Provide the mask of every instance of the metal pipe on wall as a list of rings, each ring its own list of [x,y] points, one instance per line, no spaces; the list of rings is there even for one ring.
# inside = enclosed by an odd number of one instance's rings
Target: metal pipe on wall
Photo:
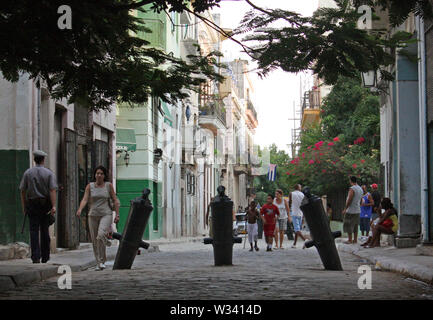
[[[420,110],[419,117],[420,139],[420,160],[421,176],[420,174],[421,182],[421,209],[422,211],[421,216],[423,228],[422,232],[423,236],[423,242],[430,242],[429,218],[428,201],[428,162],[427,147],[428,144],[427,139],[427,117],[426,94],[426,72],[425,49],[425,37],[424,22],[422,18],[416,16],[416,28],[418,36],[418,52],[419,86],[419,100]]]
[[[39,76],[38,75],[36,83],[37,89],[37,121],[38,143],[38,147],[39,151],[42,147],[41,146],[41,81]]]

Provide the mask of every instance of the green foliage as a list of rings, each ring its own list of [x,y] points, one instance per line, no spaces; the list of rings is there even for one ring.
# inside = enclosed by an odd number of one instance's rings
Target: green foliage
[[[285,71],[294,73],[310,69],[328,84],[335,84],[340,76],[355,78],[359,78],[359,72],[366,72],[370,70],[380,70],[382,80],[393,80],[393,75],[386,71],[386,67],[394,63],[393,49],[404,47],[411,41],[411,34],[402,31],[388,37],[385,30],[362,30],[357,28],[357,23],[362,14],[350,6],[350,2],[346,0],[337,0],[338,8],[324,8],[317,10],[312,17],[304,17],[296,13],[279,9],[263,9],[256,7],[245,16],[235,34],[247,34],[243,41],[256,43],[245,51],[258,62],[259,75],[265,76],[273,70],[280,68]],[[283,23],[283,26],[273,27],[274,22]]]
[[[255,201],[261,205],[261,206],[266,203],[267,195],[267,193],[262,191],[260,191],[256,193],[256,196]]]
[[[173,5],[174,10],[180,12],[188,7],[191,1],[176,0],[160,1],[106,0],[97,1],[85,0],[70,0],[66,2],[58,0],[41,1],[5,0],[0,2],[0,37],[2,41],[0,48],[0,71],[7,80],[17,82],[20,73],[27,72],[31,78],[39,77],[46,82],[51,95],[55,99],[68,98],[70,103],[78,102],[92,110],[108,109],[115,103],[133,104],[147,102],[150,95],[158,97],[166,102],[173,103],[188,96],[183,89],[198,91],[200,84],[208,80],[223,81],[215,67],[222,67],[217,62],[218,52],[212,52],[207,56],[195,55],[190,57],[190,63],[172,57],[161,50],[148,47],[148,42],[135,35],[150,31],[145,22],[129,13],[128,9],[135,8],[141,11],[166,9],[168,5]],[[70,5],[72,12],[72,29],[59,30],[57,22],[61,15],[57,11],[62,4]],[[202,11],[217,4],[219,0],[199,0],[192,4],[194,10]],[[151,4],[145,9],[141,6]]]
[[[433,18],[433,8],[432,4],[430,0],[365,0],[354,0],[354,5],[357,7],[364,4],[374,7],[380,8],[382,10],[388,10],[388,14],[391,25],[395,27],[401,24],[408,18],[409,14],[413,13],[425,19],[429,19]]]
[[[290,157],[283,150],[279,150],[275,144],[269,145],[270,158],[270,163],[277,164],[277,173],[275,181],[268,181],[267,175],[259,176],[255,177],[254,182],[254,187],[257,191],[257,198],[260,191],[264,194],[264,199],[266,202],[266,195],[270,193],[275,194],[276,189],[282,189],[285,196],[290,192],[294,184],[293,180],[286,174],[288,167],[289,169]],[[262,151],[259,148],[259,154],[260,156]]]
[[[369,184],[377,181],[379,174],[380,156],[379,152],[380,144],[380,115],[378,98],[362,87],[356,80],[347,78],[340,78],[324,102],[321,123],[302,132],[301,139],[301,146],[297,157],[291,161],[288,170],[290,177],[294,178],[303,185],[307,185],[317,194],[321,195],[345,190],[348,186],[349,176],[354,175],[360,178],[361,183]]]
[[[369,92],[369,90],[362,87],[357,79],[345,78],[341,77],[330,93],[326,98],[322,107],[322,126],[323,134],[329,139],[341,135],[344,137],[347,144],[352,144],[359,137],[363,137],[367,140],[363,145],[364,150],[373,149],[378,149],[380,142],[380,121],[379,98]]]

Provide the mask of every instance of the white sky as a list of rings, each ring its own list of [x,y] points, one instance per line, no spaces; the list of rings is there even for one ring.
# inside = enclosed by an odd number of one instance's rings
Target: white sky
[[[312,78],[305,73],[295,74],[279,70],[271,73],[262,81],[254,72],[249,74],[254,86],[255,93],[252,99],[258,114],[259,127],[256,129],[255,144],[263,147],[275,143],[279,149],[284,149],[288,153],[291,140],[291,129],[295,127],[299,128],[299,121],[294,125],[293,121],[288,118],[294,118],[293,104],[296,103],[296,110],[300,110],[300,95],[301,77],[304,84],[303,90],[309,89],[312,83]],[[216,9],[212,12],[221,14],[221,27],[226,28],[236,28],[246,12],[252,9],[245,1],[228,1],[226,0],[220,3],[220,8]],[[318,0],[252,0],[251,2],[260,7],[265,8],[279,8],[297,12],[305,16],[310,16],[318,8]],[[230,60],[239,58],[251,60],[247,55],[241,52],[241,46],[230,40],[223,41],[223,55]],[[301,117],[299,113],[295,117],[297,118]],[[306,85],[310,82],[310,86]]]

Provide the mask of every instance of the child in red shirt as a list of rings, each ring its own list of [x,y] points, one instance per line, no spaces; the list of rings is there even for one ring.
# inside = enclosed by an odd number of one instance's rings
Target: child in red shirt
[[[270,194],[267,197],[267,203],[261,207],[260,212],[264,227],[263,227],[267,245],[267,251],[272,251],[272,244],[274,235],[274,231],[277,219],[280,213],[278,207],[273,204],[274,195]]]

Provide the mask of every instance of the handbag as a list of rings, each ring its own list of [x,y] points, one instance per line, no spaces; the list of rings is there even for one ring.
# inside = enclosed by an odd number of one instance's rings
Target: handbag
[[[53,216],[49,211],[48,216],[48,221],[49,225],[50,225],[54,224],[56,220],[55,221],[55,216]]]
[[[388,218],[389,219],[384,220],[381,225],[387,228],[392,228],[392,227],[394,224],[392,220]]]
[[[109,196],[108,200],[107,198],[108,202],[108,205],[111,210],[112,211],[116,210],[115,209],[113,201],[110,195],[110,192],[109,185],[110,184],[106,183],[107,189]]]

